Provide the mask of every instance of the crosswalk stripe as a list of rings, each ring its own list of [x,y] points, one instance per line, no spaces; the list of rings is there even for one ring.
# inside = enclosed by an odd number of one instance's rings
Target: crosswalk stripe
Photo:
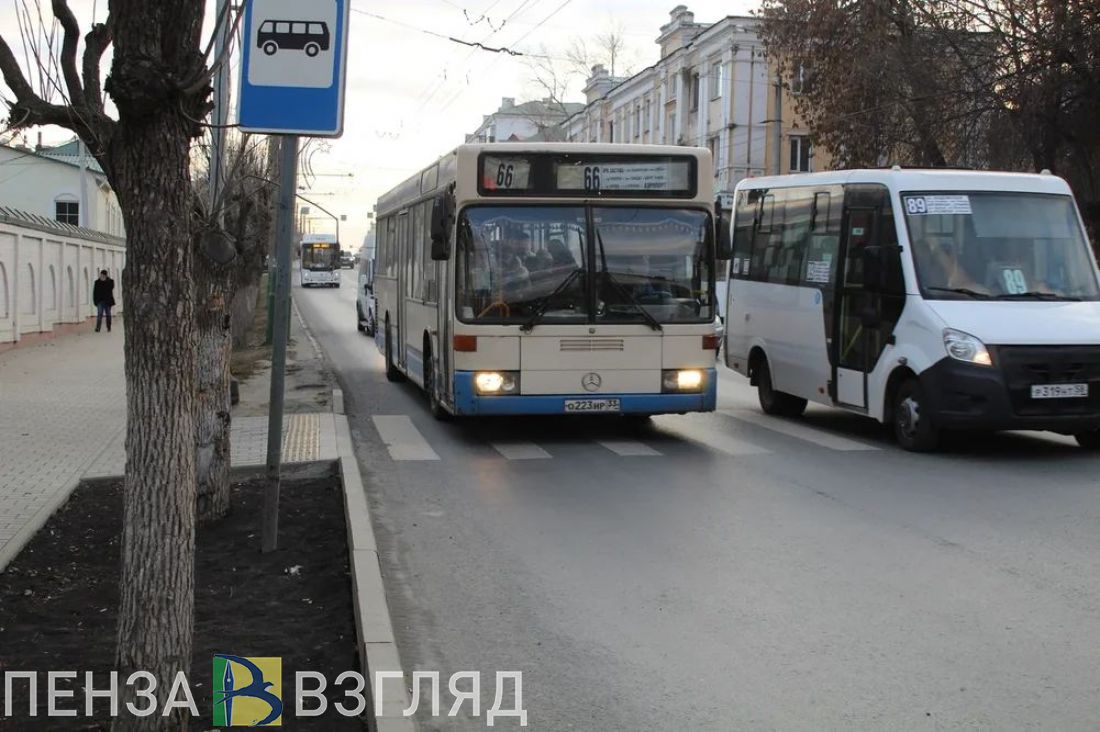
[[[865,451],[877,451],[881,448],[872,445],[825,432],[813,427],[759,413],[730,410],[719,410],[723,414],[743,423],[761,427],[768,430],[824,447],[831,450],[848,452]]]
[[[661,456],[660,452],[640,442],[625,440],[597,440],[598,444],[620,456],[627,457],[640,457]]]
[[[666,420],[661,426],[666,430],[688,440],[700,443],[715,450],[731,456],[745,456],[770,454],[771,450],[733,436],[684,421],[671,422]]]
[[[548,459],[552,457],[551,455],[539,446],[532,443],[516,442],[511,442],[507,443],[491,443],[493,448],[503,456],[509,460],[525,460]]]
[[[441,460],[439,456],[432,448],[407,415],[391,415],[389,416],[373,416],[373,422],[394,461],[434,461]]]

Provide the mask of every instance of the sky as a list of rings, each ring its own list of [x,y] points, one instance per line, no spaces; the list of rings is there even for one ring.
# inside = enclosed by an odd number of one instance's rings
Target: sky
[[[618,26],[623,31],[627,46],[626,57],[638,70],[658,61],[657,35],[678,0],[352,0],[344,133],[341,139],[315,141],[310,144],[312,177],[300,180],[303,194],[336,216],[347,216],[339,231],[345,248],[357,249],[370,227],[369,215],[378,197],[459,144],[480,125],[483,116],[496,111],[503,97],[514,97],[518,103],[543,96],[533,82],[528,58],[485,52],[439,38],[436,34],[532,54],[546,53],[559,58],[572,42]],[[731,14],[747,14],[758,6],[757,0],[691,0],[684,2],[699,22],[713,22]],[[35,0],[0,0],[0,31],[19,58],[25,57],[17,17],[18,8]],[[85,29],[92,18],[103,20],[108,0],[69,0]],[[316,233],[334,233],[335,223],[315,209],[316,220],[309,222]],[[65,130],[51,129],[44,132],[45,141],[61,142],[72,137]],[[584,101],[579,77],[568,101]],[[214,0],[208,0],[208,24],[214,15]],[[49,20],[49,3],[43,0],[43,13]],[[4,98],[13,96],[3,87]]]

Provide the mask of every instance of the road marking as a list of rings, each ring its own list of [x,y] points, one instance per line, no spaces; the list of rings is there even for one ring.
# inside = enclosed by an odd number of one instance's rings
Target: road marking
[[[770,454],[771,450],[760,446],[705,427],[700,427],[685,420],[665,421],[660,423],[665,430],[677,434],[683,438],[700,443],[715,450],[734,457],[743,456]]]
[[[831,450],[848,452],[865,451],[879,451],[881,448],[865,443],[828,433],[807,425],[754,412],[745,412],[725,409],[719,412],[740,422],[749,424],[791,437],[809,442]]]
[[[436,461],[440,459],[439,455],[434,451],[409,417],[404,415],[394,415],[392,416],[377,416],[373,417],[374,424],[389,452],[392,459],[396,461]]]
[[[509,460],[527,460],[548,459],[552,457],[550,454],[534,443],[513,442],[507,443],[491,443],[493,448],[503,456]]]
[[[640,457],[661,456],[660,452],[642,443],[628,440],[597,440],[599,444],[617,455],[625,457]]]

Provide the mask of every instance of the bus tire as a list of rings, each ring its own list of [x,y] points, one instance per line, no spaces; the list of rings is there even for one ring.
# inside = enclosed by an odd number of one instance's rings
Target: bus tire
[[[899,386],[893,407],[893,428],[897,442],[903,449],[913,452],[932,452],[939,446],[940,431],[925,412],[927,408],[927,400],[923,388],[917,379],[908,379]]]
[[[279,48],[277,44],[273,41],[269,41],[264,44],[263,49],[264,53],[269,56],[273,56],[278,52]]]
[[[766,357],[761,356],[755,369],[760,407],[765,414],[784,417],[800,417],[805,411],[808,404],[807,400],[774,389],[769,364]]]
[[[320,46],[315,43],[308,43],[304,49],[307,56],[311,58],[315,57],[319,54],[320,50]]]
[[[1090,431],[1076,434],[1075,438],[1079,446],[1087,450],[1094,451],[1100,450],[1100,429]]]
[[[392,333],[388,317],[385,326],[385,341],[384,354],[387,380],[393,383],[399,383],[405,381],[405,376],[398,369],[394,363],[393,358],[393,354]]]
[[[424,390],[427,397],[429,412],[434,419],[441,421],[447,421],[448,415],[439,397],[436,374],[429,344],[425,340],[424,359]]]

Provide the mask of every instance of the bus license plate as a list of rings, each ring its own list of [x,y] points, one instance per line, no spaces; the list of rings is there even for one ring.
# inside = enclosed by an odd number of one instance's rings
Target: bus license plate
[[[1033,399],[1054,399],[1077,398],[1087,398],[1089,395],[1089,384],[1052,384],[1050,385],[1033,385],[1031,388],[1031,395]]]
[[[566,400],[564,404],[564,412],[569,413],[600,412],[621,412],[621,403],[620,399],[578,399],[576,400]]]

